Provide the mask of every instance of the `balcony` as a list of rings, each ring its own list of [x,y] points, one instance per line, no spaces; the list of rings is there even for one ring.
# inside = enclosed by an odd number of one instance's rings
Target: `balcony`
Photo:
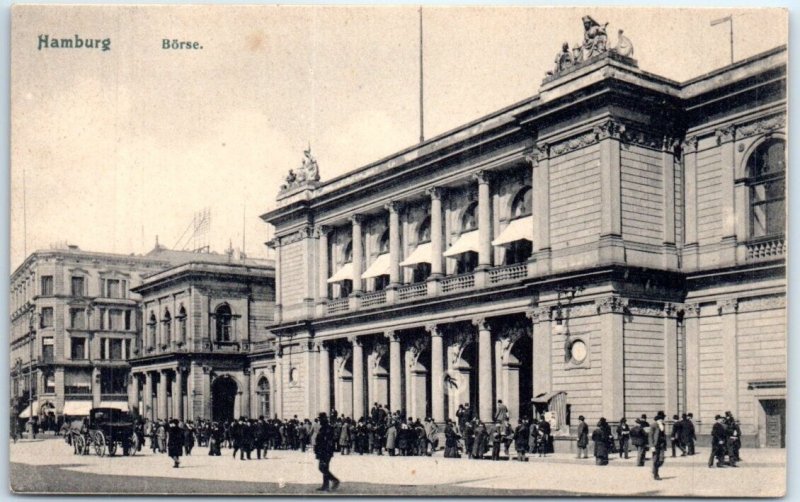
[[[747,249],[746,262],[752,262],[765,261],[785,257],[786,253],[786,249],[785,236],[765,238],[750,241],[746,245]]]
[[[427,284],[423,282],[424,283],[417,283],[403,286],[398,289],[397,297],[399,301],[404,301],[427,296],[428,289],[427,288]]]
[[[327,307],[327,313],[330,315],[349,311],[349,298],[342,298],[340,299],[332,300],[328,302]]]
[[[475,277],[473,273],[469,273],[467,274],[462,274],[445,278],[441,282],[441,291],[444,293],[448,293],[472,289],[475,285]]]
[[[527,277],[528,271],[527,263],[522,263],[520,264],[516,264],[505,266],[497,267],[489,271],[489,284],[497,284],[516,281]]]
[[[377,291],[364,294],[361,298],[361,307],[365,308],[386,303],[386,290]]]

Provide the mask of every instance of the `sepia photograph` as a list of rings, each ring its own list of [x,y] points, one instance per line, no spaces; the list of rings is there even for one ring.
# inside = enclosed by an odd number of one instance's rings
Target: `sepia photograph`
[[[186,495],[479,497],[784,497],[787,491],[787,213],[789,13],[786,8],[602,7],[379,5],[15,5],[11,7],[10,68],[8,487],[16,495]]]

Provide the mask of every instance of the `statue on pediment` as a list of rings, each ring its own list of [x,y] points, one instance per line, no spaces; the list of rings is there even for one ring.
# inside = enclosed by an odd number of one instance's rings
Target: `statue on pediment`
[[[316,160],[311,153],[310,145],[304,152],[304,157],[301,162],[301,166],[297,169],[291,169],[285,178],[285,182],[280,186],[280,191],[286,191],[305,184],[318,182],[320,179],[318,164]]]
[[[564,42],[562,46],[562,50],[556,55],[555,60],[555,68],[553,74],[559,73],[575,65],[575,61],[574,56],[570,50],[568,42]]]
[[[634,48],[632,42],[627,37],[623,35],[623,31],[621,28],[618,32],[618,41],[616,47],[613,49],[619,54],[626,57],[632,57],[634,53]]]
[[[584,37],[582,47],[582,56],[581,60],[585,61],[593,57],[601,54],[607,52],[608,48],[608,39],[606,31],[607,23],[602,26],[590,16],[585,16],[582,18],[584,29]]]

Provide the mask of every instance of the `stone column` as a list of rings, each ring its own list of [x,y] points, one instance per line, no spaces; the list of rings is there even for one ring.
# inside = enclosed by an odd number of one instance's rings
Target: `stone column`
[[[532,378],[533,390],[532,394],[535,396],[552,391],[552,347],[550,319],[550,311],[549,307],[536,307],[527,313],[532,323],[532,351],[533,373]]]
[[[532,257],[533,263],[529,267],[529,271],[536,275],[548,274],[550,270],[550,203],[549,154],[549,146],[543,142],[535,147],[527,159],[532,167],[533,213],[534,236]]]
[[[389,341],[390,359],[389,364],[390,377],[389,375],[390,387],[390,411],[394,412],[403,408],[402,395],[401,352],[400,339],[398,334],[393,331],[387,331],[385,335]]]
[[[101,400],[101,373],[100,368],[96,367],[92,371],[92,399],[93,407],[99,407]]]
[[[165,369],[160,371],[157,399],[158,409],[158,418],[163,419],[169,418],[169,414],[167,406],[168,378],[168,374]]]
[[[721,342],[722,352],[722,381],[726,383],[721,391],[725,410],[731,411],[734,417],[739,416],[738,385],[737,326],[738,299],[728,299],[717,303],[719,315],[721,316],[720,331],[722,338]]]
[[[694,136],[685,139],[682,145],[683,152],[685,197],[684,204],[685,212],[684,245],[682,251],[682,267],[687,270],[697,269],[698,258],[697,200],[697,156],[698,138]]]
[[[686,412],[694,413],[697,418],[700,418],[699,387],[700,374],[699,337],[699,322],[700,308],[698,304],[686,304],[684,307],[684,320],[686,360],[685,364],[686,372],[685,378],[686,394]]]
[[[622,215],[620,154],[619,150],[620,138],[625,128],[614,121],[610,120],[594,128],[595,133],[600,143],[600,196],[602,203],[600,207],[600,261],[605,262],[625,262],[625,252],[622,242]]]
[[[677,144],[675,139],[670,137],[665,137],[663,142],[662,155],[662,169],[664,181],[664,193],[663,197],[664,211],[663,219],[664,225],[663,233],[664,257],[663,266],[672,270],[678,267],[676,243],[675,216],[675,159],[674,155]]]
[[[251,372],[250,368],[243,368],[243,388],[241,392],[241,411],[242,415],[253,418],[254,414],[252,412],[250,404],[251,388]]]
[[[444,273],[443,263],[444,259],[443,254],[444,250],[443,219],[442,203],[443,189],[436,187],[428,190],[428,192],[431,197],[431,211],[430,215],[431,223],[431,243],[432,253],[431,274],[432,278],[440,278]]]
[[[319,391],[320,395],[319,404],[319,411],[321,412],[330,413],[331,409],[330,397],[331,391],[330,368],[330,357],[329,350],[324,342],[318,342],[317,345],[319,352]]]
[[[735,127],[729,126],[715,130],[717,141],[719,146],[721,167],[719,180],[720,188],[720,212],[722,233],[719,266],[735,265],[736,257],[736,223],[734,202],[735,198],[735,151],[734,147]]]
[[[443,366],[444,358],[442,334],[437,325],[433,324],[426,327],[431,336],[431,406],[432,418],[437,422],[443,422],[445,418],[444,413],[444,390],[443,386],[444,374]]]
[[[318,268],[318,285],[316,317],[323,317],[326,313],[326,308],[328,297],[328,285],[327,280],[329,277],[329,258],[328,254],[329,250],[328,235],[330,228],[324,225],[320,225],[315,228],[319,238],[318,255],[319,259]]]
[[[152,422],[156,417],[153,408],[152,396],[153,392],[153,376],[151,371],[145,371],[145,383],[142,402],[143,410],[143,416],[150,419]]]
[[[491,243],[492,238],[491,215],[491,202],[489,179],[489,173],[485,171],[479,171],[473,175],[474,179],[478,182],[478,221],[479,243],[479,256],[478,265],[483,268],[488,268],[492,266],[493,262],[493,255]]]
[[[174,409],[173,414],[174,418],[180,420],[184,420],[183,403],[183,371],[180,366],[176,366],[175,371],[175,378],[173,388],[173,405]]]
[[[358,420],[365,414],[364,401],[364,371],[363,348],[362,342],[355,335],[349,339],[352,344],[353,356],[352,354],[353,372],[353,419]]]
[[[602,415],[606,417],[622,417],[624,413],[624,391],[623,314],[627,301],[617,296],[611,296],[597,300],[597,306],[600,316],[600,330],[603,339],[601,346],[602,372]]]
[[[281,256],[281,252],[280,237],[275,237],[268,242],[267,241],[267,246],[275,250],[275,258],[274,262],[275,270],[275,297],[274,318],[274,322],[279,325],[282,321],[282,279]]]
[[[675,307],[671,304],[665,304],[663,312],[664,330],[664,340],[665,344],[664,351],[665,377],[665,408],[671,413],[676,413],[679,411],[678,394],[678,361],[677,338],[677,320]]]
[[[396,300],[396,288],[402,284],[401,268],[399,264],[402,258],[401,254],[400,215],[401,207],[400,203],[393,201],[385,205],[389,213],[389,245],[390,265],[389,270],[390,282],[390,286],[387,290],[387,302],[392,303]]]
[[[478,332],[478,385],[479,403],[478,410],[480,420],[488,422],[493,420],[492,366],[492,351],[491,332],[488,322],[483,318],[477,318],[472,321]]]
[[[131,413],[137,413],[143,416],[142,410],[139,410],[139,382],[138,373],[131,372],[129,376],[128,397],[128,408]]]
[[[362,278],[361,278],[363,263],[362,230],[363,216],[356,214],[351,216],[352,230],[352,253],[353,275],[352,281],[353,283],[353,294],[362,292]]]

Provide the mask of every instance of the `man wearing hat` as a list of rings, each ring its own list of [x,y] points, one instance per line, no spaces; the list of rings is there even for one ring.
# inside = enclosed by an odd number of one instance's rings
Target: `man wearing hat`
[[[333,429],[329,423],[326,413],[323,412],[319,414],[320,429],[316,436],[316,441],[314,445],[314,452],[316,457],[319,461],[319,469],[323,476],[323,483],[321,487],[316,490],[323,491],[336,490],[340,483],[339,479],[334,476],[330,471],[330,463],[334,453],[336,440]]]
[[[667,447],[667,434],[666,427],[664,423],[665,415],[663,411],[659,411],[655,417],[655,423],[652,427],[651,434],[651,442],[654,448],[653,455],[653,476],[655,480],[661,480],[659,473],[659,467],[663,464]]]
[[[579,423],[577,427],[577,445],[578,451],[577,458],[588,458],[588,451],[589,431],[588,424],[585,423],[585,418],[582,414],[577,418],[579,418]]]
[[[711,451],[708,463],[709,468],[713,467],[715,456],[717,459],[717,467],[724,467],[724,458],[727,438],[726,429],[724,423],[724,417],[720,415],[715,415],[715,423],[713,426],[711,434]]]

